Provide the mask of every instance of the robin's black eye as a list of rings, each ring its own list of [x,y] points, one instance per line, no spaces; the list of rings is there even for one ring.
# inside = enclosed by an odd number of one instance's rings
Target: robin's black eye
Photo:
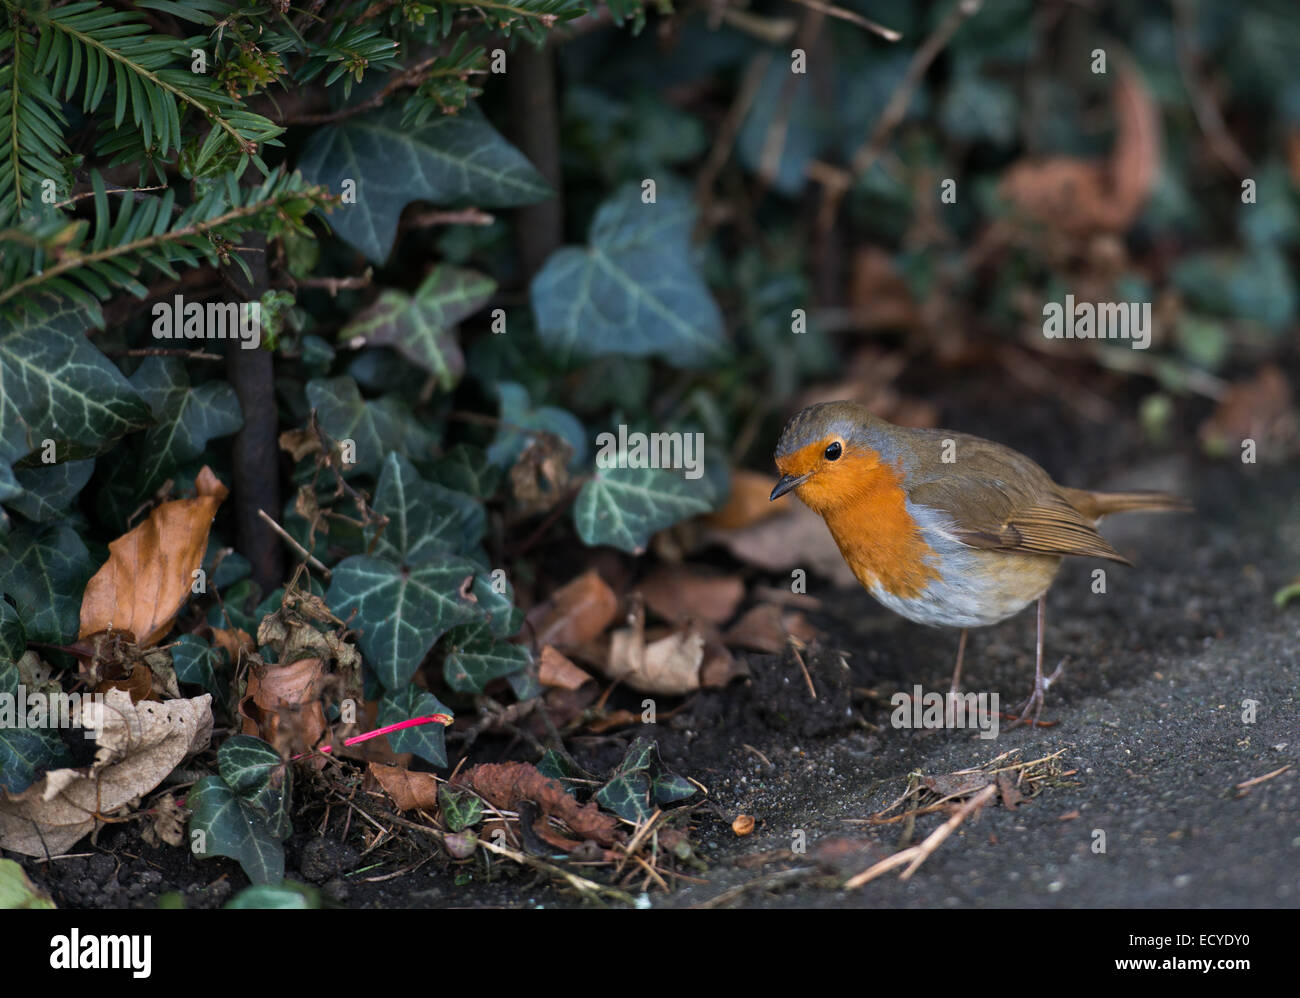
[[[840,442],[836,441],[828,446],[824,453],[825,458],[830,461],[838,460],[842,453],[842,447]]]

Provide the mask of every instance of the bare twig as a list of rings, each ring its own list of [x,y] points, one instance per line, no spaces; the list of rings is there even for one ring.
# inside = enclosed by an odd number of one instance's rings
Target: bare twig
[[[919,844],[903,850],[877,863],[846,881],[844,889],[855,889],[901,865],[908,864],[900,876],[900,880],[907,880],[942,844],[966,819],[983,807],[997,792],[996,784],[991,783],[955,810],[951,817]]]
[[[258,508],[257,515],[268,524],[271,529],[299,553],[310,564],[317,569],[328,579],[332,576],[332,572],[312,554],[308,551],[280,525],[262,509]]]
[[[495,216],[474,207],[455,210],[438,210],[414,214],[403,220],[402,228],[417,228],[438,225],[464,225],[487,226],[495,223]]]
[[[809,8],[856,25],[878,35],[888,41],[893,42],[899,41],[902,37],[901,33],[883,26],[851,10],[818,0],[790,0]]]
[[[1195,29],[1195,7],[1187,0],[1172,0],[1174,16],[1174,40],[1180,72],[1191,99],[1192,108],[1199,125],[1208,140],[1211,151],[1233,175],[1239,178],[1249,175],[1252,170],[1251,162],[1228,130],[1218,105],[1205,82],[1197,73],[1199,59],[1194,47]]]
[[[851,159],[849,172],[829,178],[817,218],[820,231],[829,230],[843,198],[854,178],[867,172],[880,156],[891,134],[903,119],[917,86],[937,56],[947,45],[960,26],[980,9],[983,0],[960,0],[913,55],[902,80],[895,89],[870,136],[859,148]]]

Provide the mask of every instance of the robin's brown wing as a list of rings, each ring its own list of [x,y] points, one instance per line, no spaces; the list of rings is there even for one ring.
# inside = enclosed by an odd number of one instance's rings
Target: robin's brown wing
[[[1042,468],[1016,451],[977,437],[939,432],[942,437],[956,439],[955,461],[933,467],[928,480],[919,480],[906,489],[912,502],[947,513],[954,525],[949,532],[960,542],[977,548],[1098,557],[1129,564],[1096,530],[1093,522],[1072,505]]]

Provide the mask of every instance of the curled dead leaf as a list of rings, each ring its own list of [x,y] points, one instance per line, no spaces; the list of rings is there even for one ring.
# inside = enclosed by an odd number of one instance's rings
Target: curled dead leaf
[[[109,544],[110,556],[88,583],[83,596],[79,637],[84,638],[105,630],[129,633],[142,648],[154,645],[166,634],[190,594],[194,572],[200,568],[206,548],[211,522],[228,491],[206,465],[196,478],[196,497],[163,503],[152,510],[147,520]]]
[[[81,704],[78,714],[82,726],[94,733],[98,747],[91,767],[51,770],[17,796],[0,790],[0,847],[31,856],[50,856],[65,852],[78,840],[104,823],[99,816],[108,815],[157,787],[186,756],[207,748],[212,735],[211,695],[163,702],[145,701],[134,704],[126,691],[109,690],[101,700]]]
[[[528,612],[527,618],[532,627],[539,645],[552,645],[563,648],[582,644],[597,638],[615,618],[618,610],[618,601],[613,591],[593,569],[570,581]]]
[[[538,678],[543,687],[576,690],[593,678],[589,675],[551,645],[546,645],[542,650],[539,657]]]
[[[673,623],[681,623],[689,619],[699,619],[722,625],[733,616],[745,593],[744,584],[738,576],[707,573],[684,564],[658,566],[636,587],[644,597],[647,606],[662,618]]]

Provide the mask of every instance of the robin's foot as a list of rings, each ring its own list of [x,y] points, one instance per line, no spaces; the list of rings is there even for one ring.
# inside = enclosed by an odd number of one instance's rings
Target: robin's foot
[[[1023,706],[1017,719],[1012,723],[1011,728],[1021,724],[1039,725],[1039,717],[1045,702],[1045,694],[1052,684],[1059,679],[1062,674],[1066,658],[1062,658],[1055,669],[1049,676],[1045,677],[1039,672],[1036,676],[1033,692]],[[1032,720],[1028,717],[1032,711],[1033,715]]]

